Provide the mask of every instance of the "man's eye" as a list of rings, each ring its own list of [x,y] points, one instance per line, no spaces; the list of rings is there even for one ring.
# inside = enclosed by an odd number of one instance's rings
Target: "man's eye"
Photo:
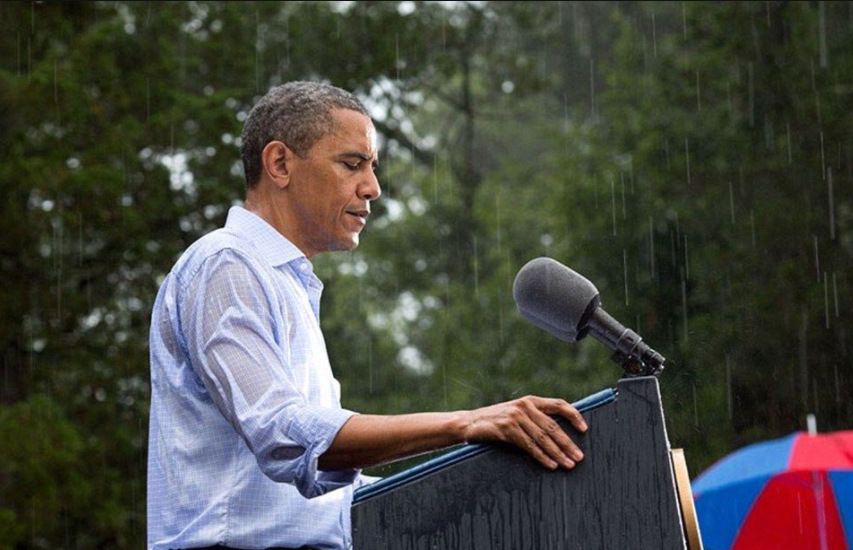
[[[350,170],[353,171],[357,171],[359,168],[359,163],[353,164],[346,162],[342,163]]]

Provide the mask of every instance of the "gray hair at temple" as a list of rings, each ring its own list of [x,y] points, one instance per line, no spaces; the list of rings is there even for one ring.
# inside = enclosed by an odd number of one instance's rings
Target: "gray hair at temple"
[[[262,152],[265,146],[272,141],[281,141],[302,158],[324,135],[335,132],[335,122],[331,112],[336,109],[349,109],[370,117],[365,107],[352,93],[324,83],[297,81],[274,87],[258,101],[250,113],[243,128],[241,152],[245,176],[248,190],[255,187],[260,180],[262,172]]]

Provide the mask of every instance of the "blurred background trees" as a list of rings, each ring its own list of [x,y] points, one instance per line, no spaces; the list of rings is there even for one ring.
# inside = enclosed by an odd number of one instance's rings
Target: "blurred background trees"
[[[821,431],[853,427],[850,355],[853,146],[853,7],[845,2],[633,3],[486,3],[360,2],[338,3],[12,3],[0,4],[7,31],[0,36],[0,369],[0,548],[138,548],[144,546],[148,381],[148,319],[158,285],[185,246],[224,222],[228,207],[244,197],[238,138],[248,110],[270,86],[296,79],[322,79],[358,93],[374,114],[382,142],[380,176],[384,192],[357,251],[316,258],[324,282],[323,328],[348,409],[381,413],[468,408],[533,392],[576,399],[615,383],[621,374],[594,341],[567,346],[519,319],[510,289],[517,269],[534,256],[550,255],[593,280],[609,312],[637,330],[670,361],[660,379],[672,445],[684,447],[694,476],[733,447],[802,429],[806,413],[816,413]]]

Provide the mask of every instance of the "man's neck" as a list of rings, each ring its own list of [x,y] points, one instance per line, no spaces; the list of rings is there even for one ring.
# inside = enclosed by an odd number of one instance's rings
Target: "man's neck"
[[[280,234],[293,243],[310,259],[313,254],[306,252],[300,244],[291,221],[283,210],[279,206],[279,202],[274,195],[275,189],[260,183],[247,191],[244,207],[265,221]]]

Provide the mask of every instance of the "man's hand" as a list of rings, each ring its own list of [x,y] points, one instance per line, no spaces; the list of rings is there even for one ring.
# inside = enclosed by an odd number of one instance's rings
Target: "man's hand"
[[[528,396],[516,400],[469,411],[468,423],[464,436],[466,441],[502,441],[511,443],[525,450],[546,467],[553,470],[560,466],[571,470],[584,456],[578,447],[549,415],[558,415],[567,419],[579,432],[587,431],[587,426],[581,414],[564,400]]]
[[[564,400],[528,396],[516,400],[469,411],[434,413],[420,413],[394,416],[354,415],[342,427],[329,449],[319,459],[320,470],[339,470],[368,467],[465,442],[501,441],[515,444],[528,452],[543,465],[553,470],[560,466],[571,469],[583,456],[579,448],[549,415],[564,416],[579,432],[585,432],[587,427],[580,413]]]

